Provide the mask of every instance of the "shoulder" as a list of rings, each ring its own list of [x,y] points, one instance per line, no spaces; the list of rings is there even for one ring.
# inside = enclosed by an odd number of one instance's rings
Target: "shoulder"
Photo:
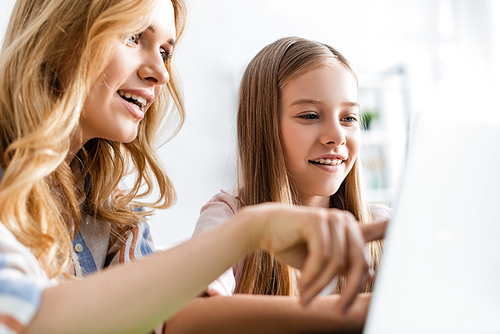
[[[238,211],[241,206],[240,201],[238,197],[235,193],[231,193],[221,190],[221,192],[215,195],[201,208],[200,213],[202,213],[205,211],[217,209],[228,209],[235,213]]]
[[[37,277],[48,281],[44,271],[31,251],[17,240],[13,234],[0,222],[0,271],[10,267],[14,268],[23,274],[32,277]]]
[[[369,205],[369,209],[373,219],[373,222],[384,221],[390,220],[392,218],[393,214],[393,210],[389,207],[385,205],[381,204],[378,204],[372,203]]]
[[[220,190],[221,192],[212,197],[200,210],[200,216],[197,221],[194,233],[196,235],[209,230],[221,224],[233,216],[241,207],[240,200],[236,194]]]

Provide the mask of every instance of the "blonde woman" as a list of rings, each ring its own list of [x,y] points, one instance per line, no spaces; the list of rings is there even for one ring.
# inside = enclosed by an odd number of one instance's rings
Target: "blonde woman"
[[[367,265],[361,233],[353,219],[343,217],[337,211],[294,209],[278,205],[262,205],[243,210],[221,227],[170,250],[150,255],[154,250],[145,218],[155,209],[169,207],[175,200],[174,189],[155,152],[158,129],[164,119],[175,135],[184,118],[183,98],[170,59],[184,28],[185,8],[182,0],[18,0],[15,5],[0,56],[0,166],[2,170],[0,188],[0,333],[117,333],[162,331],[162,324],[193,298],[201,293],[208,284],[241,257],[260,248],[279,254],[282,260],[304,270],[301,282],[303,289],[302,302],[307,305],[318,290],[338,271],[352,269],[352,280],[363,282],[367,276]],[[155,202],[138,207],[137,200],[150,192],[154,183],[158,184],[161,196]],[[137,179],[130,190],[116,190],[121,179],[132,171]],[[333,249],[338,238],[349,240],[350,249]],[[331,268],[338,260],[350,264],[344,268]],[[356,295],[345,293],[345,302],[350,303]]]
[[[363,199],[359,172],[360,126],[360,112],[357,79],[347,60],[337,51],[329,46],[305,39],[292,37],[278,40],[261,50],[247,67],[240,86],[237,123],[239,166],[239,185],[234,193],[220,192],[203,207],[194,234],[210,230],[230,218],[246,206],[269,202],[279,202],[291,206],[334,208],[344,210],[343,214],[355,217],[360,222],[366,240],[382,239],[390,211],[386,207],[366,204]],[[299,295],[296,271],[276,258],[275,254],[265,251],[251,253],[208,286],[206,294],[213,297],[200,299],[194,302],[170,322],[170,326],[181,333],[183,328],[194,329],[197,324],[206,328],[214,328],[213,333],[231,333],[216,324],[230,323],[241,333],[334,332],[361,331],[370,295],[362,295],[356,300],[355,307],[343,317],[337,312],[330,312],[335,308],[342,310],[347,305],[337,296],[318,298],[309,309],[298,308],[294,297]],[[331,282],[324,294],[358,291],[358,286],[343,277]],[[374,260],[372,268],[376,271],[382,244],[378,241],[370,244],[369,249]],[[365,292],[371,291],[371,283],[364,287]],[[233,296],[224,299],[219,296]]]

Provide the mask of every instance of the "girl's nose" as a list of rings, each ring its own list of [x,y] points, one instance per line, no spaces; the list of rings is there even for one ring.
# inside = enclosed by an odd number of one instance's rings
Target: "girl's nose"
[[[341,146],[346,144],[346,138],[344,133],[344,129],[338,120],[333,122],[328,122],[328,124],[325,124],[323,133],[321,139],[322,144],[327,145]]]

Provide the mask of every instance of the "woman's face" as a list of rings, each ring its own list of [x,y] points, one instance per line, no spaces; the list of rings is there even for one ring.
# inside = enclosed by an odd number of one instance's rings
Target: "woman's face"
[[[152,14],[150,26],[141,34],[130,36],[124,41],[116,41],[116,51],[110,62],[95,82],[85,102],[80,124],[83,144],[90,139],[97,137],[120,142],[130,142],[136,138],[138,126],[148,109],[158,96],[162,86],[169,81],[169,74],[165,68],[175,43],[175,29],[174,12],[172,4],[169,0],[159,0]]]
[[[360,144],[360,134],[358,94],[357,84],[353,75],[345,66],[339,64],[330,66],[321,66],[309,71],[293,80],[283,87],[279,103],[279,118],[282,141],[288,173],[297,189],[303,204],[329,207],[329,196],[335,193],[351,169],[358,155]]]

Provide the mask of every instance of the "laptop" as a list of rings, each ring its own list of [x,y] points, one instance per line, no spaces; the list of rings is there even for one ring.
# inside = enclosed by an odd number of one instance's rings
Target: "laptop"
[[[424,113],[416,116],[411,122],[406,166],[398,195],[394,207],[394,216],[387,229],[384,249],[363,334],[441,333],[500,333],[500,124],[476,120],[482,118],[472,111],[468,120],[452,120],[447,116]]]

